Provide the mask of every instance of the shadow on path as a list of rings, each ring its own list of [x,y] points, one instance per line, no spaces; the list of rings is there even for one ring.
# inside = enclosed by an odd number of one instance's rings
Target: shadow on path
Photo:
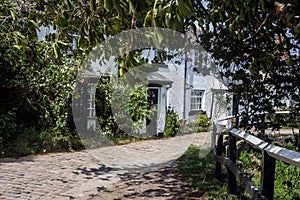
[[[98,187],[98,194],[89,199],[98,200],[106,199],[109,200],[116,200],[141,199],[179,199],[199,199],[200,194],[194,193],[191,192],[187,184],[183,180],[183,179],[177,170],[174,161],[173,163],[160,169],[156,169],[144,172],[130,172],[124,173],[119,175],[121,179],[119,182],[113,184],[108,187]]]

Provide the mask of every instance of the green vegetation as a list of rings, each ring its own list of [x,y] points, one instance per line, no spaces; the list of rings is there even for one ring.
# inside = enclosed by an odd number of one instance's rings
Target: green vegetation
[[[179,122],[178,115],[173,109],[174,108],[168,107],[166,119],[164,134],[164,137],[172,137],[174,136],[178,133],[180,124]]]
[[[250,199],[244,191],[239,187],[239,195],[232,195],[227,193],[227,187],[225,182],[221,182],[214,178],[215,163],[213,157],[213,152],[209,153],[205,158],[199,158],[199,153],[201,149],[195,145],[191,145],[181,157],[177,161],[177,166],[180,172],[193,190],[193,192],[198,193],[198,197],[210,199],[216,199],[220,200],[229,199]]]
[[[19,156],[43,152],[79,150],[83,148],[74,126],[71,108],[71,97],[73,93],[75,78],[82,65],[83,60],[93,48],[100,44],[107,38],[127,30],[145,27],[161,27],[192,34],[201,45],[209,52],[217,67],[206,66],[206,57],[196,63],[195,69],[205,75],[216,72],[220,73],[230,92],[237,94],[239,106],[243,109],[240,127],[255,125],[261,130],[267,127],[276,128],[281,126],[292,127],[294,137],[288,147],[300,151],[300,133],[293,130],[299,127],[300,99],[299,45],[300,33],[300,1],[290,0],[281,1],[269,0],[252,1],[236,0],[223,1],[219,0],[204,1],[200,0],[98,0],[73,1],[69,0],[41,1],[1,0],[0,8],[0,156]],[[193,146],[178,160],[178,167],[195,190],[211,199],[237,199],[244,198],[243,192],[238,196],[227,195],[224,185],[213,179],[213,163],[210,155],[203,159],[198,158],[198,149]],[[116,143],[134,138],[123,133],[116,124],[111,111],[111,86],[108,80],[102,79],[99,86],[96,101],[100,125],[108,136]],[[299,169],[278,161],[276,169],[275,195],[276,199],[299,199]],[[122,76],[136,66],[140,66],[148,62],[163,62],[171,58],[165,50],[158,50],[156,56],[150,60],[142,59],[141,50],[130,50],[131,45],[125,44],[127,53],[120,47],[120,57],[115,59],[119,66],[119,76]],[[130,107],[127,113],[134,122],[132,132],[142,125],[142,119],[148,117],[145,87],[136,87],[136,91],[119,94],[131,97]],[[246,149],[241,155],[242,166],[251,177],[254,183],[259,184],[260,154],[255,151]],[[174,111],[169,110],[167,116],[165,136],[174,136],[179,130],[178,117]],[[290,110],[291,114],[275,117],[273,114],[277,108]],[[203,129],[207,128],[208,120],[204,115],[195,123]],[[109,51],[105,51],[102,56],[108,60]],[[149,43],[156,42],[156,38],[149,36]],[[289,108],[284,102],[285,98],[290,101]],[[260,123],[269,118],[272,123]],[[199,48],[199,53],[203,52],[203,48]],[[123,119],[127,116],[117,116]]]
[[[199,158],[199,153],[201,150],[198,146],[191,145],[187,150],[177,161],[177,165],[180,172],[184,178],[198,195],[204,198],[213,199],[251,199],[249,194],[238,184],[237,195],[227,194],[227,182],[221,182],[214,178],[215,166],[214,156],[212,152],[208,154],[205,158]],[[275,178],[274,199],[300,199],[300,194],[299,190],[300,182],[300,169],[296,167],[287,164],[281,161],[276,161]],[[245,146],[243,151],[241,151],[239,158],[240,162],[239,166],[247,175],[257,188],[260,188],[260,175],[262,163],[262,155],[260,151],[249,146]],[[226,179],[227,174],[225,172],[222,176]]]
[[[275,185],[274,199],[284,199],[291,200],[300,199],[300,190],[299,192],[300,184],[300,169],[294,166],[288,165],[285,163],[281,161],[277,161],[276,164]]]
[[[190,120],[184,123],[187,123],[185,124],[180,125],[179,129],[179,133],[182,134],[188,134],[195,133],[199,132],[206,131],[206,128],[202,129],[200,128],[195,120]]]
[[[141,84],[137,84],[132,88],[126,84],[124,80],[119,79],[115,77],[102,77],[97,85],[96,96],[96,112],[98,117],[99,123],[106,137],[115,142],[121,139],[138,139],[133,135],[137,134],[140,129],[144,127],[144,119],[148,119],[150,113],[149,109],[149,104],[147,100],[147,88]],[[126,98],[130,99],[127,106],[120,100]],[[121,130],[120,126],[128,131],[130,131],[131,135],[125,134],[123,130]],[[128,118],[130,118],[132,123],[130,127],[128,126],[129,122]],[[114,110],[112,110],[112,105],[113,103]]]
[[[300,199],[300,193],[299,189],[300,183],[300,169],[294,166],[289,165],[281,161],[276,161],[274,191],[274,199],[285,199],[289,200],[296,199]],[[239,158],[242,162],[241,167],[247,174],[250,179],[259,189],[260,185],[260,177],[262,162],[262,155],[260,151],[252,148],[250,146],[246,146],[244,150],[241,153]]]
[[[181,125],[179,129],[179,133],[186,134],[190,133],[203,132],[209,131],[210,125],[210,120],[207,116],[203,111],[200,111],[198,117],[198,119],[194,120],[190,120]]]
[[[166,2],[158,1],[126,1],[122,0],[106,1],[96,1],[92,0],[82,1],[32,1],[28,2],[19,0],[13,1],[3,0],[0,4],[0,92],[1,96],[0,103],[0,145],[1,157],[21,153],[21,155],[49,151],[77,150],[82,148],[75,129],[71,112],[71,97],[74,86],[74,79],[81,66],[83,58],[96,46],[102,42],[108,37],[129,29],[152,26],[169,28],[184,31],[184,18],[191,17],[193,3],[181,1],[177,6],[175,1]],[[119,71],[121,76],[131,68],[144,63],[139,50],[130,51],[122,52],[120,58],[116,58],[121,67]],[[118,134],[118,130],[112,125],[108,125],[113,134]],[[103,119],[99,120],[106,124],[113,119]],[[140,116],[132,116],[138,124]],[[106,51],[102,55],[107,58]],[[109,113],[106,109],[105,116]]]
[[[262,163],[262,155],[260,151],[256,149],[253,148],[247,147],[241,151],[239,159],[241,162],[241,168],[248,176],[254,185],[256,185],[258,189],[259,188],[260,182],[260,175]]]
[[[300,32],[299,9],[297,9],[300,5],[299,1],[294,1],[290,0],[284,1],[256,1],[230,0],[225,2],[218,0],[208,1],[207,10],[199,4],[198,10],[204,11],[199,17],[202,32],[198,35],[201,39],[201,45],[208,51],[212,53],[212,56],[220,67],[221,75],[229,88],[229,90],[237,94],[239,106],[243,109],[240,127],[248,127],[250,123],[260,129],[267,128],[262,125],[258,126],[264,119],[266,115],[271,115],[279,108],[287,108],[299,116],[300,107],[299,94],[300,85],[299,81],[299,46]],[[273,124],[268,124],[275,128],[276,122]],[[289,100],[290,104],[288,106],[285,100]]]
[[[4,156],[18,152],[25,154],[47,151],[82,149],[73,122],[71,111],[71,97],[74,87],[74,79],[82,65],[83,59],[95,47],[109,37],[130,29],[145,27],[161,27],[192,34],[203,47],[209,52],[218,68],[208,68],[204,65],[194,66],[205,75],[210,74],[216,69],[220,72],[230,92],[238,94],[240,106],[244,108],[242,126],[248,127],[248,123],[257,124],[265,117],[263,113],[273,114],[276,108],[283,108],[282,98],[291,101],[290,109],[294,115],[299,115],[300,108],[299,93],[300,86],[299,77],[299,39],[300,35],[299,8],[299,1],[264,1],[229,0],[225,2],[218,0],[206,1],[194,0],[147,0],[143,1],[135,0],[96,0],[74,1],[67,0],[49,1],[13,1],[5,0],[0,2],[0,95],[0,150]],[[119,75],[122,76],[132,68],[147,63],[141,55],[141,51],[128,48],[128,52],[123,52],[120,47],[120,57],[115,59],[119,65]],[[118,135],[119,131],[112,120],[108,108],[99,120],[111,135]],[[163,63],[170,58],[166,50],[158,50],[157,56],[147,61]],[[131,113],[131,116],[139,127],[141,117],[148,114],[141,110],[137,114]],[[296,147],[300,148],[299,134],[294,134]],[[104,51],[102,56],[108,60],[109,52]],[[108,99],[100,105],[107,108]],[[143,95],[133,96],[133,98],[143,99]],[[103,100],[109,97],[100,95],[99,99]],[[149,37],[150,42],[155,42],[155,38]],[[200,62],[207,63],[204,58]]]
[[[199,117],[196,121],[197,125],[199,126],[199,130],[197,131],[201,132],[203,131],[199,131],[205,129],[207,130],[205,131],[209,130],[206,128],[208,128],[210,124],[210,120],[205,113],[201,112],[199,113]]]

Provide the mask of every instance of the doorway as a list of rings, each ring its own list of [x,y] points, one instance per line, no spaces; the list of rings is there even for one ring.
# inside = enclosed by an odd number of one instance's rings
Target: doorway
[[[157,135],[157,130],[158,112],[158,104],[159,88],[149,88],[148,91],[148,99],[150,114],[150,118],[146,120],[147,129],[146,130],[148,134],[153,135]]]

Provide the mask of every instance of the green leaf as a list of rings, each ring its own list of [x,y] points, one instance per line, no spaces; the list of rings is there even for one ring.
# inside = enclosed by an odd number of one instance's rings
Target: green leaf
[[[56,42],[65,46],[68,46],[69,44],[65,42],[61,41],[58,41]]]
[[[113,3],[114,8],[116,9],[119,15],[121,15],[123,12],[120,4],[121,4],[120,0],[114,0]]]
[[[183,17],[191,18],[189,17],[193,16],[193,12],[194,12],[192,5],[190,4],[190,0],[178,0],[178,6],[179,10],[182,14]]]
[[[104,7],[106,10],[107,11],[111,11],[113,4],[112,6],[112,1],[110,0],[104,0]]]
[[[56,46],[56,43],[53,43],[52,46],[53,52],[54,50],[55,58],[58,58],[58,54]]]
[[[96,0],[91,0],[90,3],[90,9],[93,13],[96,9]]]
[[[300,23],[298,23],[295,28],[295,32],[299,34],[300,34]]]
[[[10,10],[10,13],[14,21],[16,19],[15,12],[14,10]]]
[[[38,22],[33,21],[35,20],[29,20],[35,27],[37,30],[40,30],[40,23]]]
[[[288,14],[287,17],[287,21],[288,23],[292,23],[295,15],[294,13],[290,13],[292,14]]]
[[[71,0],[67,0],[67,2],[69,9],[74,7],[73,1]]]
[[[135,6],[131,0],[128,0],[129,6],[129,13],[131,14],[136,13],[135,10]]]
[[[18,45],[13,45],[13,47],[18,49],[19,50],[22,48]]]
[[[143,26],[146,26],[147,22],[151,20],[152,20],[153,16],[153,10],[149,10],[151,11],[148,11],[144,20],[144,22]]]

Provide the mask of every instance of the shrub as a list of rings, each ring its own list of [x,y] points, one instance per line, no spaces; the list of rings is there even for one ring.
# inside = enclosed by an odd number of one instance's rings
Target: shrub
[[[198,121],[199,120],[188,120],[187,123],[180,126],[179,132],[183,134],[188,134],[200,132],[205,132],[209,129],[206,127],[200,127]]]
[[[174,108],[168,107],[167,113],[165,126],[164,133],[164,137],[172,137],[176,135],[178,133],[180,124],[178,118],[178,114],[172,109]]]
[[[198,125],[201,127],[208,127],[209,125],[210,119],[206,116],[207,115],[202,112],[200,112],[199,117],[197,121]]]
[[[96,107],[96,111],[101,129],[110,140],[114,140],[122,137],[129,134],[138,134],[140,129],[144,128],[144,119],[149,119],[149,114],[147,96],[147,88],[140,84],[136,84],[133,89],[123,80],[113,76],[111,77],[102,77],[97,85],[96,97],[95,101]],[[129,105],[125,104],[123,99],[129,99]],[[126,135],[124,132],[128,133]],[[130,121],[129,116],[131,119]]]

